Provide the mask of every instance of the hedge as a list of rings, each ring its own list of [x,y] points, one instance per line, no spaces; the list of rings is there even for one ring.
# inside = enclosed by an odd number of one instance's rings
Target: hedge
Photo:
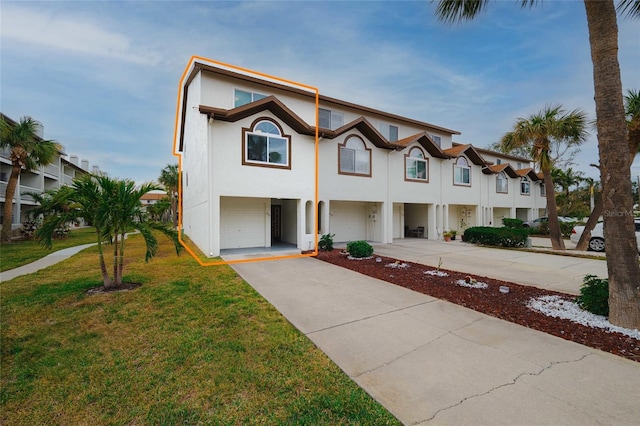
[[[510,228],[504,227],[500,228],[492,227],[472,227],[465,230],[464,235],[464,241],[472,243],[497,246],[510,247],[524,247],[530,232],[525,228]]]

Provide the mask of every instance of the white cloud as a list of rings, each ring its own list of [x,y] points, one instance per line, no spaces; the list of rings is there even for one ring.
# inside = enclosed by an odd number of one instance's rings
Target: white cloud
[[[133,47],[132,40],[126,36],[102,27],[98,21],[81,15],[74,15],[67,13],[59,15],[49,11],[4,4],[2,12],[2,27],[1,32],[4,48],[7,44],[7,40],[47,49],[54,49],[79,54],[110,58],[138,64],[153,65],[159,62],[159,55],[152,53],[139,51]]]

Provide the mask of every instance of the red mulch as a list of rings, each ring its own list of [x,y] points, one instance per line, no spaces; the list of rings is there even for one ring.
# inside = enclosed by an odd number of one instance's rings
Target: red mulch
[[[392,268],[384,266],[397,260],[379,255],[367,260],[350,260],[338,250],[328,252],[319,252],[317,259],[347,268],[372,277],[469,308],[479,312],[518,324],[635,361],[640,363],[640,341],[616,332],[608,332],[601,329],[584,326],[564,319],[555,318],[527,308],[526,304],[529,299],[545,295],[558,295],[570,300],[576,296],[567,294],[464,273],[441,269],[450,275],[446,277],[432,276],[423,272],[436,268],[410,262],[400,261],[409,265],[409,268]],[[469,276],[488,285],[487,289],[474,289],[454,284],[455,280],[464,280]],[[508,286],[510,290],[507,295],[499,292],[499,286]],[[376,262],[376,257],[381,257],[383,262]]]

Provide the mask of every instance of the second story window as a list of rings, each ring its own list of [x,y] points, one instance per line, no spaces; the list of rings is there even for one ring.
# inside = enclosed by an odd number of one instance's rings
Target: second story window
[[[540,196],[542,197],[546,197],[546,188],[544,182],[541,182],[540,185]]]
[[[430,134],[429,135],[433,141],[438,147],[442,147],[441,142],[441,137],[436,135]]]
[[[283,134],[282,130],[276,123],[266,119],[259,119],[248,129],[243,129],[243,164],[268,167],[285,168],[290,169],[290,137]]]
[[[415,147],[410,150],[409,154],[405,158],[405,180],[415,180],[423,182],[428,182],[428,159],[426,159],[421,149]]]
[[[398,127],[394,125],[392,125],[385,123],[380,123],[380,128],[379,128],[381,133],[388,141],[393,142],[397,141],[398,139]]]
[[[264,98],[266,97],[265,95],[253,92],[237,89],[235,89],[234,94],[234,107],[239,107]]]
[[[468,162],[465,157],[458,157],[454,165],[454,184],[459,185],[470,186],[470,172],[471,170]]]
[[[371,150],[367,148],[364,142],[360,137],[354,135],[348,137],[343,144],[339,144],[339,174],[349,174],[367,176],[371,176]]]
[[[508,179],[505,173],[504,172],[500,172],[496,177],[496,192],[499,193],[508,193]]]
[[[318,127],[328,129],[334,130],[344,125],[344,117],[342,113],[332,111],[328,109],[318,108]]]
[[[530,183],[529,179],[525,176],[523,177],[521,177],[520,182],[521,190],[521,194],[524,195],[530,195]]]

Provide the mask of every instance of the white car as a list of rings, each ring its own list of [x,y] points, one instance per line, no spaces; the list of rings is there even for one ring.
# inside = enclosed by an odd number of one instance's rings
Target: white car
[[[588,246],[589,250],[600,252],[605,252],[605,243],[603,231],[603,222],[598,222],[591,233],[591,237]],[[575,226],[570,237],[571,243],[572,241],[576,245],[584,229],[584,226]],[[635,232],[638,251],[640,254],[640,219],[635,219]]]

